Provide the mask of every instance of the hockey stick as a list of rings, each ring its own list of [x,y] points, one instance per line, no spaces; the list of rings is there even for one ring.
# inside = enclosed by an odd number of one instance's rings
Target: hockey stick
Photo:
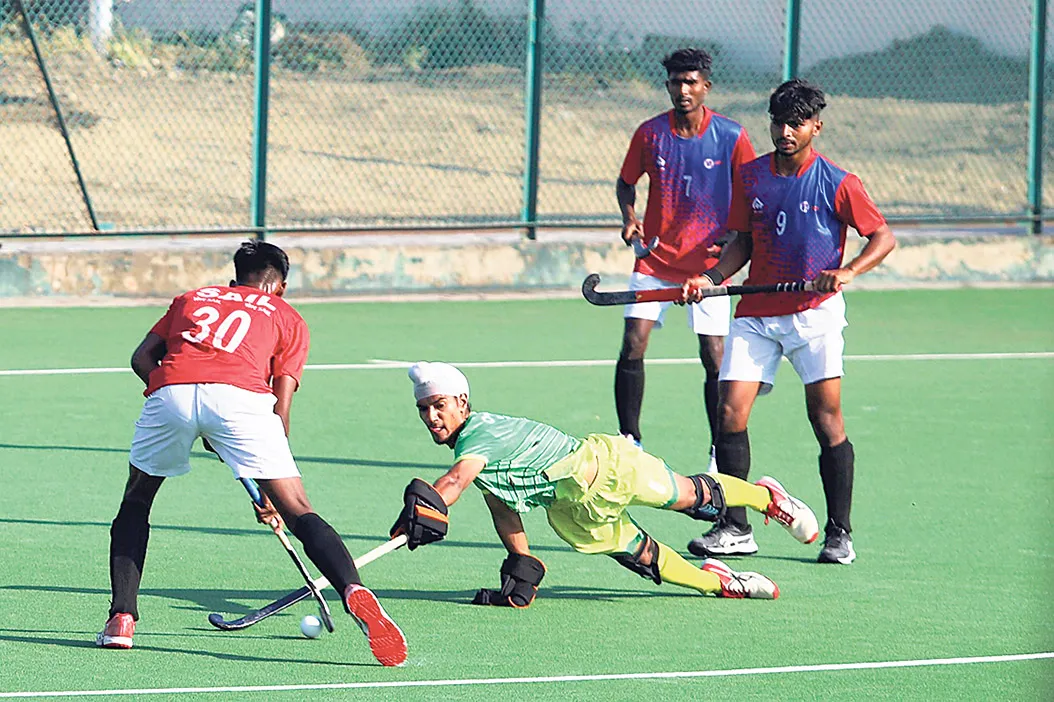
[[[269,525],[276,535],[306,581],[311,595],[318,603],[322,622],[329,633],[334,631],[333,621],[329,607],[319,588],[315,586],[313,579],[303,562],[297,554],[276,517]],[[263,499],[255,482],[249,478],[240,478],[241,482],[256,505],[262,508],[264,507]]]
[[[307,585],[259,609],[233,620],[225,620],[219,613],[211,613],[208,617],[208,622],[218,629],[229,631],[244,629],[272,615],[282,611],[295,604],[312,596],[311,591]],[[407,538],[402,534],[393,539],[376,547],[355,560],[356,567],[361,567],[405,545]],[[312,581],[316,589],[322,589],[330,584],[324,576]]]
[[[659,242],[659,239],[656,235],[646,246],[641,238],[636,238],[632,239],[632,247],[634,251],[635,257],[639,259],[648,257],[657,246]]]
[[[674,287],[651,290],[599,292],[595,290],[600,281],[599,274],[590,274],[582,283],[582,293],[586,300],[593,305],[604,306],[631,304],[637,302],[666,302],[679,300],[681,296],[681,287]],[[767,285],[737,285],[717,286],[701,289],[702,298],[746,294],[792,292],[811,292],[814,288],[813,281],[798,281]]]

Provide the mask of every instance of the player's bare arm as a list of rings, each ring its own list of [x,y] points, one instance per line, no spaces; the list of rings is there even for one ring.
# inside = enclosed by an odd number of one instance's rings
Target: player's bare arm
[[[290,418],[291,406],[294,394],[297,388],[297,380],[291,376],[285,375],[276,377],[272,381],[272,390],[277,399],[274,409],[274,411],[282,420],[286,435],[288,436],[290,431]]]
[[[616,192],[619,208],[623,221],[622,238],[626,245],[630,245],[634,239],[641,239],[643,235],[643,224],[637,217],[635,210],[636,188],[619,177],[616,183]]]
[[[702,299],[700,290],[717,285],[732,276],[744,267],[751,258],[752,250],[752,237],[750,232],[744,231],[730,232],[732,238],[723,248],[718,263],[708,271],[700,275],[687,279],[682,288],[682,302],[697,302]]]
[[[434,490],[440,495],[447,506],[453,505],[486,465],[481,459],[466,458],[459,461],[444,475],[433,483]]]
[[[490,511],[495,530],[509,554],[530,555],[528,543],[520,515],[511,509],[497,497],[488,492],[484,492],[484,499]]]
[[[164,338],[155,333],[149,332],[133,353],[131,359],[131,367],[136,374],[145,384],[149,386],[149,376],[152,371],[157,368],[167,351],[167,346]]]
[[[817,277],[815,283],[815,289],[820,292],[835,292],[841,290],[842,286],[850,284],[858,275],[869,271],[881,263],[896,246],[895,238],[888,225],[884,224],[869,237],[868,242],[858,256],[841,268],[822,271]]]

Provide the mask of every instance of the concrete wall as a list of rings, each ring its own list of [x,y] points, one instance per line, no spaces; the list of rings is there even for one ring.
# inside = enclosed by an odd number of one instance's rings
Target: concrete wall
[[[604,281],[600,289],[622,287],[633,263],[632,254],[613,232],[541,232],[537,241],[528,241],[517,233],[274,237],[270,240],[286,249],[292,262],[290,283],[297,296],[365,295],[432,292],[521,292],[537,290],[574,292],[588,273],[600,273]],[[99,238],[59,242],[2,241],[0,249],[0,304],[28,299],[42,302],[79,297],[92,301],[137,298],[169,298],[193,287],[227,282],[233,275],[232,257],[238,238],[181,239],[177,240]],[[970,235],[946,236],[907,232],[898,233],[899,247],[880,268],[858,279],[859,287],[895,287],[925,284],[1054,283],[1054,236]],[[863,240],[851,235],[847,257],[855,254]]]

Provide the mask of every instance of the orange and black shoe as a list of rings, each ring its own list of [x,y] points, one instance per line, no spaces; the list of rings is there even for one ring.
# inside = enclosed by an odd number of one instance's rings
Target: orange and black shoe
[[[96,635],[96,645],[104,648],[129,649],[133,647],[133,638],[136,622],[132,615],[127,613],[116,613],[107,621],[103,631]]]
[[[401,666],[407,658],[407,643],[402,631],[385,611],[372,591],[362,585],[350,584],[344,592],[344,598],[346,609],[366,636],[373,654],[377,660],[385,666]]]

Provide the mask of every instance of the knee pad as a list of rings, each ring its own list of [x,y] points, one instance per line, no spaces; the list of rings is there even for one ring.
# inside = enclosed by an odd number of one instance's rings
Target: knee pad
[[[625,553],[608,554],[621,565],[642,577],[650,579],[657,584],[661,584],[662,580],[659,571],[659,552],[657,542],[646,533],[641,531],[642,540],[640,545],[633,554]],[[645,552],[649,553],[651,563],[647,565],[642,564],[640,559]]]
[[[697,520],[716,522],[723,516],[726,510],[726,503],[721,484],[709,474],[698,474],[687,477],[694,483],[696,491],[696,500],[693,506],[679,511]],[[704,505],[704,486],[709,492],[710,498]]]

